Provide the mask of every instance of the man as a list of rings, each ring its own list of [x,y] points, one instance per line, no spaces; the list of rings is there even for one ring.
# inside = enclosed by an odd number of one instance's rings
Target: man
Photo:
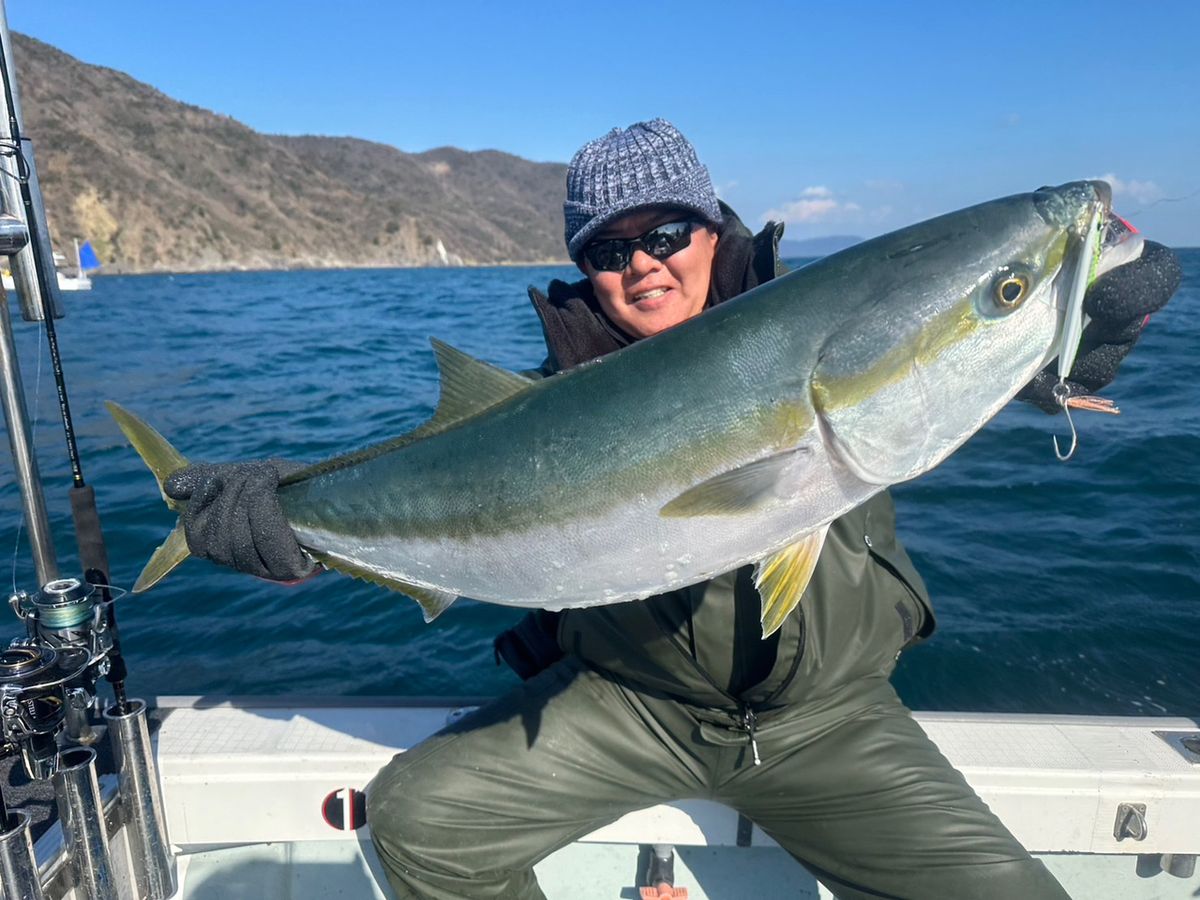
[[[369,788],[369,822],[392,887],[404,898],[541,897],[531,866],[550,852],[631,810],[682,798],[708,798],[730,805],[759,825],[841,897],[1066,897],[1043,865],[1029,856],[919,729],[887,681],[901,650],[931,633],[935,624],[924,585],[894,536],[892,501],[885,492],[834,522],[802,604],[768,640],[760,638],[760,602],[748,567],[644,601],[532,615],[497,640],[497,650],[526,680],[519,688],[392,760]],[[780,274],[777,225],[752,236],[729,208],[719,203],[690,143],[668,122],[656,120],[614,130],[582,148],[570,164],[564,209],[567,249],[586,279],[531,292],[550,351],[542,372],[549,375],[659,333]],[[311,568],[277,510],[274,471],[260,467],[194,467],[170,479],[167,493],[190,501],[184,520],[191,552],[273,578],[301,577]],[[1087,301],[1094,323],[1078,368],[1087,378],[1071,390],[1084,394],[1107,383],[1150,312],[1164,304],[1178,283],[1178,265],[1166,249],[1150,244],[1142,259],[1098,282]],[[1037,378],[1025,398],[1053,410],[1049,380]]]

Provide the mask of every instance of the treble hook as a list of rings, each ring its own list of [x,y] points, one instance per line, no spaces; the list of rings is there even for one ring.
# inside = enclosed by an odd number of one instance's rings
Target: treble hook
[[[1057,434],[1053,438],[1055,453],[1058,460],[1064,462],[1069,460],[1074,454],[1077,448],[1078,440],[1077,431],[1073,421],[1068,403],[1071,395],[1070,390],[1063,381],[1059,381],[1052,389],[1054,397],[1062,408],[1065,414],[1071,430],[1071,444],[1065,455],[1061,451]]]

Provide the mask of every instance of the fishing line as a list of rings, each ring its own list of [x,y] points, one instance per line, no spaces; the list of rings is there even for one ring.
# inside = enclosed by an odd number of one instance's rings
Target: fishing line
[[[1197,189],[1188,194],[1176,197],[1165,197],[1154,201],[1138,210],[1129,213],[1127,217],[1132,218],[1163,203],[1174,203],[1186,201],[1200,194],[1200,186]]]

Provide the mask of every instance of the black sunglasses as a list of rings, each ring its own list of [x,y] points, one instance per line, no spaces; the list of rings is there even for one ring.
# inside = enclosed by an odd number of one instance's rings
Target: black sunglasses
[[[700,223],[695,220],[688,219],[661,224],[637,237],[626,239],[607,239],[594,241],[586,245],[582,251],[585,258],[596,270],[613,272],[622,271],[629,265],[636,250],[641,249],[656,260],[663,260],[689,246],[694,227]]]

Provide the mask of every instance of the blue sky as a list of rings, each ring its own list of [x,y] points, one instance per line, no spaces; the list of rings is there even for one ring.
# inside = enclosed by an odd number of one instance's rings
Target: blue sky
[[[499,149],[532,159],[566,161],[580,144],[612,127],[661,114],[675,122],[694,142],[722,196],[752,223],[783,217],[793,238],[839,233],[869,236],[987,198],[1084,177],[1110,177],[1116,189],[1116,206],[1150,237],[1178,246],[1200,246],[1200,1],[1188,0],[1139,5],[1124,2],[751,3],[521,3],[291,2],[134,0],[8,0],[9,25],[85,60],[124,71],[178,99],[231,116],[262,132],[358,136],[415,152],[442,145]]]

